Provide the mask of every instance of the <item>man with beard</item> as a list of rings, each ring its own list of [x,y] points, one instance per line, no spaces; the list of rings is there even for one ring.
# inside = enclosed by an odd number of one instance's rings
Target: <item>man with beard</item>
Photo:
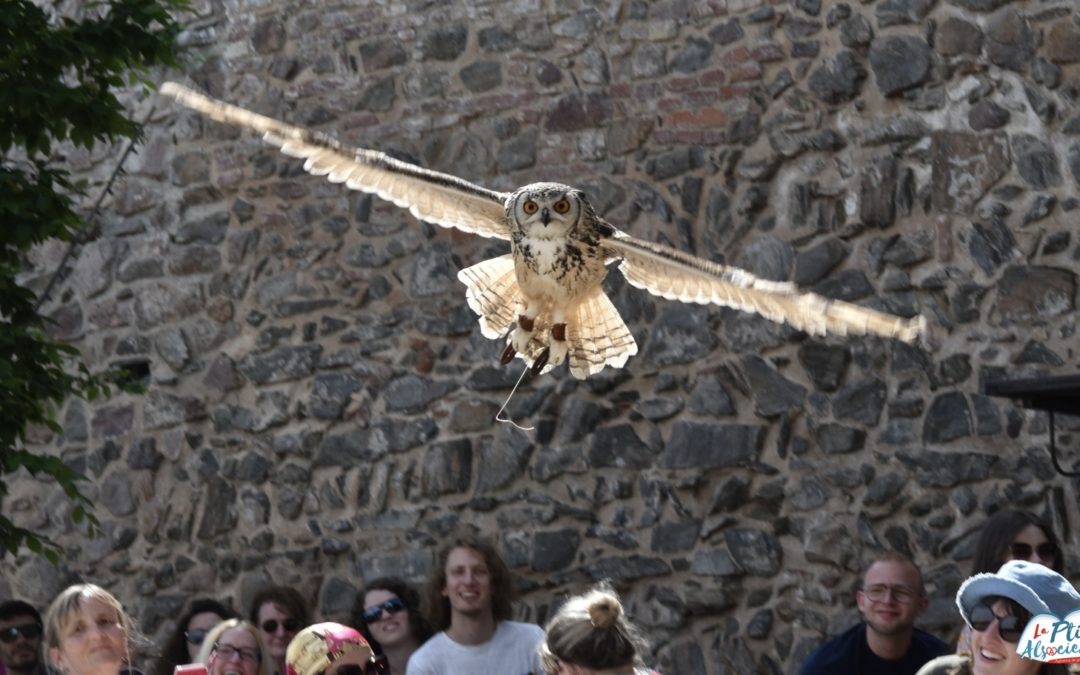
[[[909,558],[893,551],[878,557],[865,572],[862,588],[856,593],[857,604],[864,621],[818,648],[803,665],[799,675],[914,675],[923,664],[949,651],[945,643],[932,635],[914,627],[914,620],[927,609],[928,603],[920,570]]]
[[[0,662],[8,675],[44,675],[41,645],[43,624],[40,614],[33,606],[19,600],[12,600],[0,604]]]
[[[431,625],[439,632],[411,655],[405,675],[528,675],[541,672],[537,648],[545,633],[538,625],[510,621],[514,596],[509,570],[492,545],[471,535],[455,539],[440,551],[430,589]]]

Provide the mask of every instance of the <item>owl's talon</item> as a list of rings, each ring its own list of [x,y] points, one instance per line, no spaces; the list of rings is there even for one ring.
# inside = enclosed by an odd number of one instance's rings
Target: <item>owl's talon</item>
[[[533,333],[525,330],[521,327],[519,327],[513,331],[509,345],[513,347],[515,351],[522,353],[529,353],[529,345],[533,335]]]
[[[561,365],[563,361],[567,358],[569,350],[567,342],[554,339],[549,346],[548,362],[556,366]]]
[[[538,376],[546,365],[548,361],[550,353],[550,348],[545,348],[537,357],[530,368],[530,371],[533,376]]]
[[[509,364],[515,357],[517,352],[514,348],[512,344],[508,344],[504,350],[500,358],[500,365],[505,366]]]

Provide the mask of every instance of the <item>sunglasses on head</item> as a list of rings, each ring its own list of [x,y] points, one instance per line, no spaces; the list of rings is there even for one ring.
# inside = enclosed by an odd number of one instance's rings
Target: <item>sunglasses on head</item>
[[[33,639],[39,637],[42,632],[41,626],[35,623],[16,625],[0,630],[0,642],[7,643],[13,642],[20,635],[28,639]]]
[[[279,625],[283,627],[285,631],[293,633],[298,631],[300,627],[299,621],[290,617],[279,623],[276,619],[270,619],[261,623],[261,629],[268,634],[273,634],[277,632]]]
[[[388,657],[382,654],[373,656],[370,661],[363,666],[350,664],[341,666],[336,670],[336,675],[388,675],[390,672]]]
[[[1033,549],[1030,544],[1021,542],[1017,542],[1009,544],[1009,552],[1012,558],[1025,560],[1030,559]],[[1057,550],[1053,543],[1045,542],[1033,548],[1040,560],[1051,560],[1055,558],[1057,554]]]
[[[1013,644],[1017,643],[1027,621],[1021,617],[1013,615],[1007,615],[999,618],[988,605],[982,604],[974,607],[970,614],[970,623],[973,630],[980,632],[986,631],[994,620],[997,620],[999,634],[1002,639]]]
[[[365,622],[370,623],[377,621],[380,619],[384,610],[389,614],[394,614],[405,609],[406,605],[400,598],[394,597],[380,604],[364,609],[362,616]]]
[[[193,629],[184,633],[187,642],[197,646],[202,644],[209,631],[206,629]]]

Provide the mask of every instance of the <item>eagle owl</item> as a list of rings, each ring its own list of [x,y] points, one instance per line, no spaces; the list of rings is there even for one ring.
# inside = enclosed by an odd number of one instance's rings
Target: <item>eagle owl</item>
[[[504,365],[519,355],[536,375],[569,360],[570,373],[582,380],[608,366],[619,368],[637,351],[637,343],[601,286],[609,263],[615,262],[630,284],[670,300],[726,306],[757,314],[813,334],[876,334],[911,342],[926,335],[925,318],[906,319],[800,290],[791,283],[762,280],[743,270],[701,259],[678,250],[629,236],[598,216],[581,190],[559,183],[532,183],[510,193],[493,191],[447,174],[427,170],[369,149],[351,148],[326,135],[290,125],[205,96],[172,82],[162,85],[161,92],[215,120],[252,128],[285,154],[305,159],[304,170],[351,188],[376,195],[406,209],[419,219],[487,237],[509,240],[511,253],[484,261],[460,271],[458,277],[465,285],[468,304],[479,316],[480,329],[487,338],[507,340],[501,359]]]

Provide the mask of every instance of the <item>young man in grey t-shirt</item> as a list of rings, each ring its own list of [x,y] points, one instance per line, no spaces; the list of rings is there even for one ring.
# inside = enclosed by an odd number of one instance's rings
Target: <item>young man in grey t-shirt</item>
[[[452,542],[440,552],[431,586],[432,625],[442,631],[429,640],[409,658],[406,675],[459,675],[466,673],[497,675],[532,675],[541,673],[537,649],[544,631],[536,625],[510,621],[513,592],[509,571],[492,545],[477,538],[461,537]]]

